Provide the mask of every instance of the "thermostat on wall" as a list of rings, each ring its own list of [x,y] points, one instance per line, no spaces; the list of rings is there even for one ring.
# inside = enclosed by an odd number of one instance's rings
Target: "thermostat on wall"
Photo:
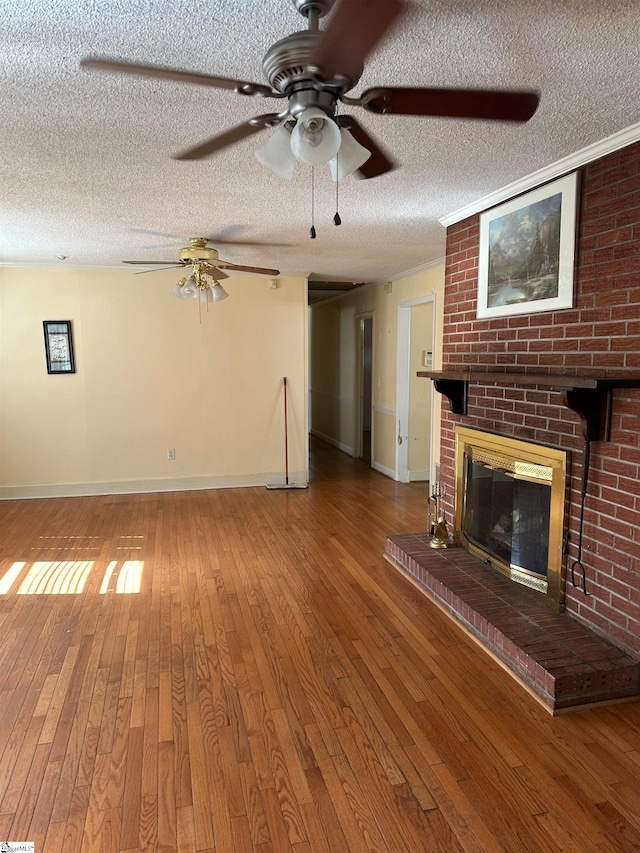
[[[422,352],[422,365],[426,367],[431,367],[433,364],[433,355],[432,351],[426,351],[426,350]]]

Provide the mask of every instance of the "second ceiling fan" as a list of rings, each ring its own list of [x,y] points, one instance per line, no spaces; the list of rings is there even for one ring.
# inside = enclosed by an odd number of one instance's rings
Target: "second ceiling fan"
[[[276,269],[235,264],[221,259],[216,248],[208,245],[209,239],[201,237],[191,237],[188,246],[180,249],[177,260],[154,261],[146,260],[131,260],[122,262],[131,265],[158,267],[158,270],[142,270],[142,274],[169,268],[191,268],[191,273],[183,277],[173,289],[173,296],[184,299],[194,299],[199,297],[204,303],[220,301],[228,296],[219,281],[229,277],[224,270],[252,273],[271,276],[278,276],[280,271]]]
[[[313,165],[330,162],[334,181],[356,171],[361,178],[374,178],[395,168],[393,161],[352,114],[340,115],[337,108],[340,103],[380,115],[432,116],[517,122],[529,121],[537,109],[539,97],[535,91],[417,87],[371,87],[355,98],[347,94],[356,86],[363,73],[365,60],[390,30],[407,6],[404,0],[339,0],[330,16],[326,30],[319,30],[319,20],[333,10],[333,0],[293,0],[295,7],[308,21],[308,29],[295,32],[271,46],[265,55],[262,63],[267,85],[159,66],[128,62],[100,57],[88,57],[81,61],[82,68],[161,79],[232,90],[241,95],[284,100],[287,104],[279,111],[258,115],[176,155],[177,160],[195,160],[207,157],[268,128],[279,128],[256,154],[260,161],[281,177],[291,178],[296,160]]]

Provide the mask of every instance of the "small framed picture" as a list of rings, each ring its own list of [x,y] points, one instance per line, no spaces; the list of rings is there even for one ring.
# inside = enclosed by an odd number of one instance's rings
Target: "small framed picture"
[[[569,308],[573,306],[573,281],[578,185],[578,176],[575,172],[492,209],[481,215],[477,317],[486,318],[525,314]]]
[[[64,374],[75,373],[75,367],[72,336],[71,321],[43,321],[47,367],[47,373],[52,374]]]

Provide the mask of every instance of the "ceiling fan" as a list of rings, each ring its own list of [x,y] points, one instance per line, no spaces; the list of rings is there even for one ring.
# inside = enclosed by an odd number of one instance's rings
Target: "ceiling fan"
[[[537,108],[540,96],[534,91],[447,88],[389,87],[370,88],[355,98],[346,94],[356,86],[362,75],[366,58],[388,32],[407,6],[406,0],[338,0],[324,31],[319,30],[319,19],[332,10],[335,0],[292,0],[297,11],[308,19],[308,29],[293,33],[269,47],[262,64],[268,85],[191,72],[160,66],[126,62],[100,57],[87,57],[80,62],[86,69],[130,74],[231,90],[246,96],[287,100],[281,111],[256,116],[176,155],[177,160],[195,160],[207,157],[267,128],[279,128],[257,158],[282,177],[291,177],[296,160],[313,164],[329,161],[335,181],[354,171],[363,179],[376,177],[393,169],[395,164],[353,115],[337,115],[338,102],[379,115],[433,116],[520,122],[530,120]]]
[[[180,280],[173,290],[174,295],[181,299],[199,298],[204,302],[219,301],[229,296],[219,282],[229,277],[224,270],[252,273],[273,276],[279,275],[279,270],[275,269],[241,265],[222,260],[217,250],[207,244],[209,239],[201,237],[191,237],[188,246],[180,249],[178,261],[154,261],[144,260],[124,261],[125,264],[147,266],[156,266],[163,269],[179,267],[192,267],[191,274]],[[142,270],[143,273],[155,272],[159,270]]]

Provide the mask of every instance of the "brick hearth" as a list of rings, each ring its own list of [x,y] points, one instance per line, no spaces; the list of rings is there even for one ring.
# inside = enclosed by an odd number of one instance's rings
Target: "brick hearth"
[[[597,635],[568,615],[555,613],[459,547],[438,551],[430,548],[428,534],[402,534],[388,537],[385,550],[387,558],[416,581],[423,590],[465,628],[467,632],[508,668],[553,714],[598,703],[618,701],[640,696],[640,663]]]

